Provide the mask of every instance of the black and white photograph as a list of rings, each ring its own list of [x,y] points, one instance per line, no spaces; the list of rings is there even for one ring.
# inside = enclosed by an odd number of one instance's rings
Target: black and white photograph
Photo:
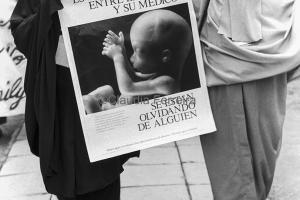
[[[0,200],[300,200],[300,0],[74,0],[0,0]]]

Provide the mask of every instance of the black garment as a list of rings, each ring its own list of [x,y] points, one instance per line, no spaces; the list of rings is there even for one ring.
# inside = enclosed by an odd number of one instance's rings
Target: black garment
[[[7,119],[6,117],[0,117],[0,125],[6,123]]]
[[[58,196],[58,199],[61,200],[120,200],[120,178],[119,178],[111,184],[104,188],[100,190],[95,191],[87,194],[81,195],[77,195],[76,197],[72,198],[67,198],[60,196]]]
[[[32,153],[40,157],[40,163],[43,179],[48,192],[68,197],[73,197],[77,195],[86,193],[104,188],[118,178],[123,169],[122,165],[129,157],[137,155],[136,153],[105,160],[100,162],[90,163],[88,157],[78,113],[69,69],[64,68],[55,65],[55,57],[60,29],[57,13],[56,11],[63,7],[59,0],[19,0],[11,17],[11,27],[15,42],[20,51],[25,55],[28,60],[25,78],[25,90],[27,98],[26,103],[25,121],[28,140]]]

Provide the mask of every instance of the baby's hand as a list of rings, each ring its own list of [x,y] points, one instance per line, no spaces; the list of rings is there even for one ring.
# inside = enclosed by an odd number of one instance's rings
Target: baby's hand
[[[105,40],[104,38],[103,46],[104,46],[102,51],[102,55],[105,55],[113,59],[117,56],[122,56],[122,52],[125,48],[124,47],[124,36],[122,32],[119,33],[119,36],[117,35],[113,32],[109,30],[107,35],[106,36]]]
[[[122,52],[123,50],[121,46],[120,45],[105,43],[107,42],[103,42],[104,48],[103,46],[102,55],[105,55],[112,59],[114,59],[118,57],[119,56],[123,56]]]
[[[107,36],[106,34],[106,38],[104,40],[105,42],[117,45],[120,45],[123,49],[124,45],[124,36],[122,32],[119,32],[119,35],[116,35],[113,31],[109,30]]]

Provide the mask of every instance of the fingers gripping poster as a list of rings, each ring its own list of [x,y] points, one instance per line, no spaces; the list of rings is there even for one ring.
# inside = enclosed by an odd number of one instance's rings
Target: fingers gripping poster
[[[59,13],[64,41],[76,96],[77,103],[90,160],[92,162],[143,149],[216,131],[209,102],[203,66],[195,12],[191,1],[183,0],[62,0],[64,8]]]

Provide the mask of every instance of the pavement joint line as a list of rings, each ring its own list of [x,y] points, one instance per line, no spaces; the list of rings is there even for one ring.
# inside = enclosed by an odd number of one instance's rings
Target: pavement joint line
[[[200,144],[200,142],[197,140],[200,139],[196,136],[197,137],[188,138],[185,140],[191,139],[196,140],[199,142],[191,142],[193,141],[189,142],[181,143],[179,142],[184,140],[177,141],[175,144],[176,147],[176,144],[181,147],[185,146],[183,147],[190,146],[195,146],[193,147],[201,145]]]
[[[187,179],[186,175],[182,161],[182,160],[178,144],[177,143],[176,141],[175,143],[175,147],[176,147],[180,162],[180,164],[184,178],[185,185],[187,190],[188,195],[190,200],[192,200],[192,197],[189,185]]]
[[[199,161],[182,161],[183,164],[197,164],[206,163],[202,161],[203,162]]]
[[[13,176],[17,176],[29,174],[34,174],[39,172],[37,171],[32,171],[30,172],[15,173],[11,174],[0,175],[0,178]]]
[[[36,193],[26,194],[23,196],[31,196],[44,195],[49,195],[49,193],[45,192],[41,192],[43,193]]]
[[[13,196],[1,196],[4,197],[11,197],[9,198],[14,197],[12,198],[19,197],[25,197],[23,196],[27,197],[31,197],[41,195],[49,195],[49,193],[45,192],[41,192],[43,193],[37,193],[25,194]]]
[[[182,186],[186,184],[157,184],[153,185],[149,184],[151,185],[143,185],[129,186],[122,186],[121,189],[131,188],[135,188],[150,187],[160,187],[175,186]]]
[[[25,138],[20,138],[22,139],[17,138],[16,141],[23,141],[28,139]]]
[[[174,165],[180,165],[180,163],[160,163],[146,164],[134,164],[128,163],[124,166],[159,166],[163,165],[161,166]]]
[[[156,146],[154,147],[150,147],[153,149],[167,149],[170,148],[168,149],[175,148],[177,147],[173,146]],[[148,150],[146,149],[142,150],[140,151],[143,151]]]
[[[33,154],[24,154],[22,155],[16,155],[8,156],[8,158],[6,159],[16,158],[29,157],[33,156]],[[8,160],[6,160],[6,161],[7,161]]]
[[[14,132],[13,132],[11,136],[11,140],[9,142],[8,147],[5,152],[5,155],[9,155],[9,153],[11,150],[17,138],[17,137],[23,128],[24,124],[20,125],[22,126],[16,128]],[[3,166],[6,162],[8,158],[8,156],[5,156],[4,160],[3,161],[3,165],[0,165],[0,173]]]
[[[206,186],[210,186],[212,184],[204,183],[198,183],[200,184],[195,183],[192,183],[188,185],[191,186],[199,186],[197,185]]]
[[[45,192],[41,192],[43,193],[36,193],[26,194],[23,196],[32,197],[30,196],[44,195],[49,195],[49,193]]]

